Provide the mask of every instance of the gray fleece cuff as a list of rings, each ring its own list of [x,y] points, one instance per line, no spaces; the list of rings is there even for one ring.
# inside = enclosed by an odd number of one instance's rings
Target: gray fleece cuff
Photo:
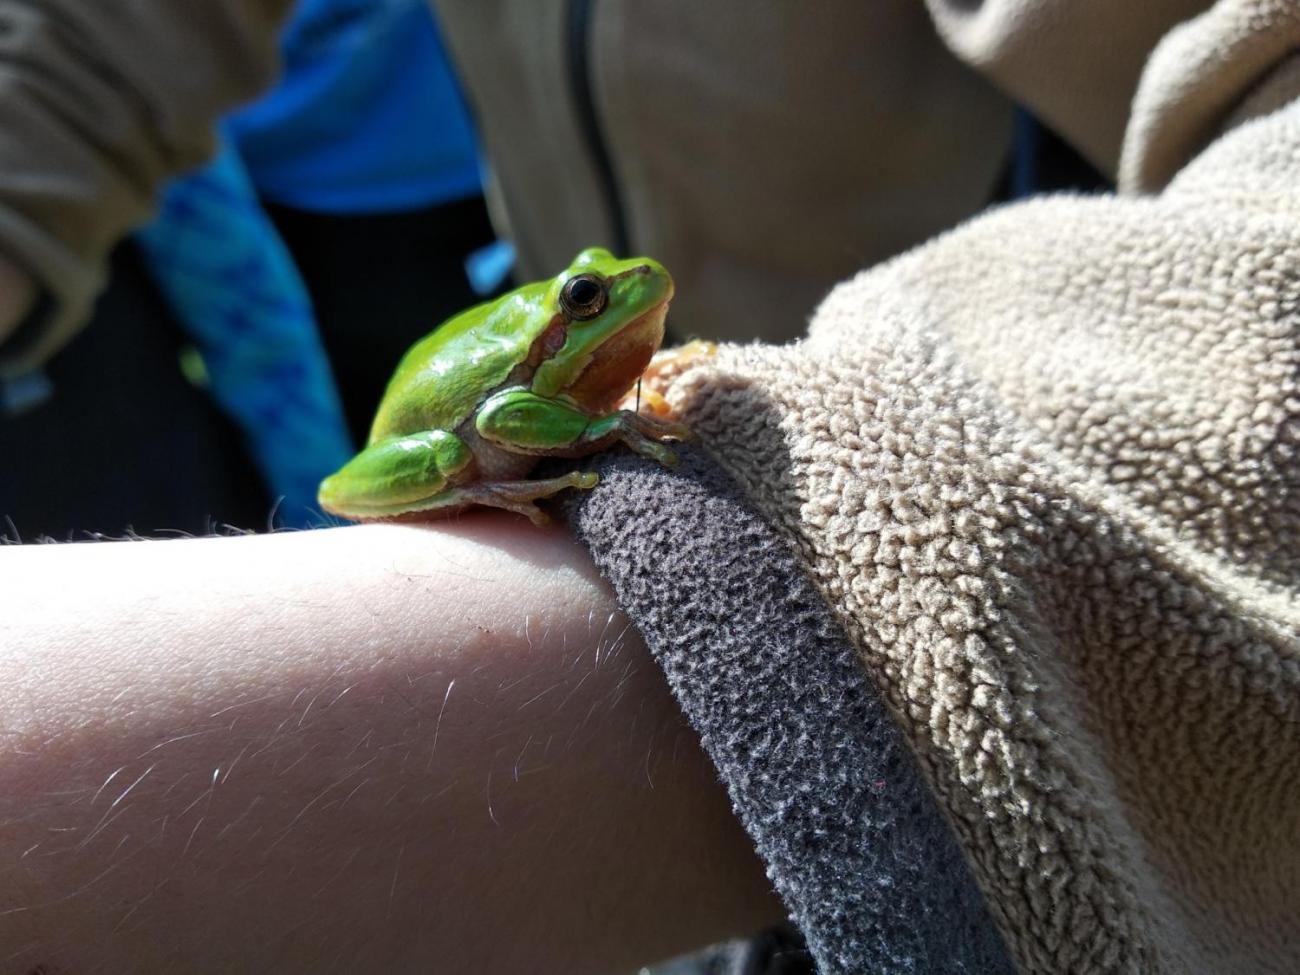
[[[796,925],[802,930],[822,973],[996,973],[1014,970],[954,836],[918,772],[903,739],[826,605],[778,535],[744,503],[738,491],[701,450],[687,446],[678,469],[670,471],[623,453],[593,459],[602,483],[591,492],[572,492],[564,512],[666,673],[673,693],[699,734]]]

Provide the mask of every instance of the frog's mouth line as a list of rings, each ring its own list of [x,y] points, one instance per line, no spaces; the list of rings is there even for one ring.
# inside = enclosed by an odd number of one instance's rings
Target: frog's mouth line
[[[602,413],[611,410],[636,383],[663,341],[666,317],[670,302],[666,300],[638,316],[597,348],[590,361],[567,391],[569,395],[588,410]]]

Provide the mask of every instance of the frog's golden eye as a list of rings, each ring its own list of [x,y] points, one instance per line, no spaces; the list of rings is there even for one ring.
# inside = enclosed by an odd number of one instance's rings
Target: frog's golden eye
[[[580,274],[569,279],[562,288],[559,297],[560,307],[570,320],[590,320],[600,315],[605,308],[608,300],[608,294],[604,281],[595,274]]]

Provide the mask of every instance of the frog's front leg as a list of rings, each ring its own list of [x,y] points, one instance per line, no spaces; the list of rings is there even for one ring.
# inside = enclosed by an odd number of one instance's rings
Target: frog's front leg
[[[683,424],[662,421],[623,410],[604,416],[592,416],[571,402],[543,397],[523,388],[499,391],[486,401],[475,418],[476,430],[485,439],[504,449],[519,453],[566,457],[583,456],[620,441],[636,452],[669,466],[676,464],[676,455],[658,440],[685,440],[691,435]]]

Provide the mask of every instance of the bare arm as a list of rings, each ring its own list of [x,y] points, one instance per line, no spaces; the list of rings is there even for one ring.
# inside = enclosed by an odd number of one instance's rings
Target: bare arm
[[[0,972],[58,971],[607,971],[630,967],[762,925],[781,916],[749,844],[643,645],[614,607],[582,551],[562,532],[523,531],[506,517],[473,516],[445,529],[368,527],[274,536],[147,543],[34,546],[0,552],[5,588],[0,661]]]

